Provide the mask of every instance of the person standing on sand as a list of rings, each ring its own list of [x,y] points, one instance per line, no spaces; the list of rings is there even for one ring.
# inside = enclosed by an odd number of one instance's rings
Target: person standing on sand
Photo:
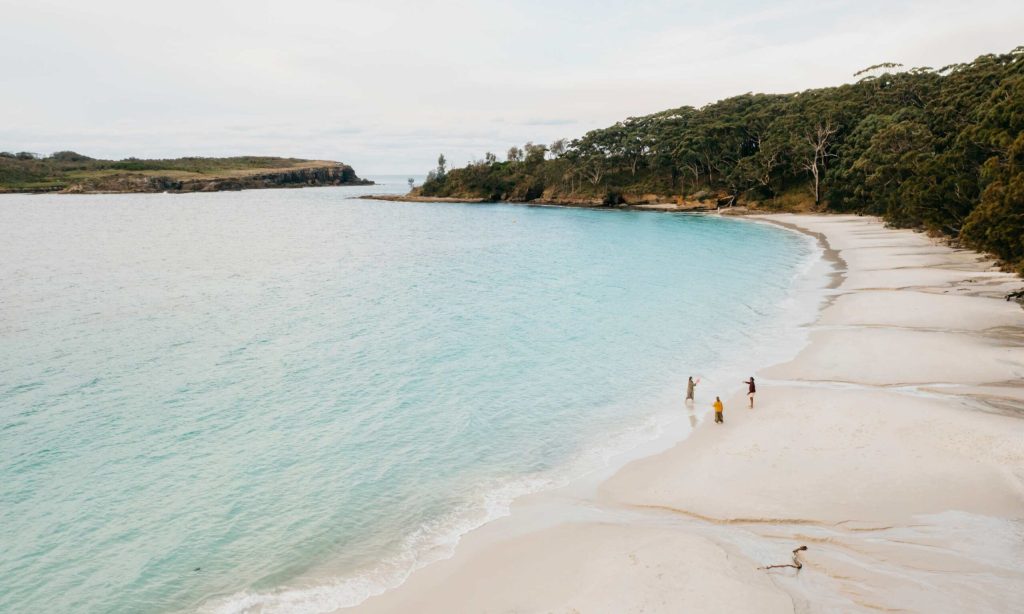
[[[749,380],[742,382],[748,385],[748,396],[750,403],[750,408],[753,409],[754,405],[754,401],[756,390],[755,381],[752,375]]]
[[[685,401],[692,403],[694,399],[695,388],[696,384],[692,376],[690,376],[688,380]]]
[[[724,407],[719,397],[716,395],[716,400],[713,405],[715,413],[715,423],[724,423]]]

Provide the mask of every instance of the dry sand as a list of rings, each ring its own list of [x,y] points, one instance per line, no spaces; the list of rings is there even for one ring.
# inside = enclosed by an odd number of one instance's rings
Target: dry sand
[[[997,271],[977,253],[940,246],[918,233],[885,229],[877,220],[860,216],[778,216],[764,218],[820,235],[841,261],[843,275],[811,332],[809,345],[792,361],[761,370],[756,409],[749,410],[741,393],[727,400],[724,426],[705,419],[690,437],[665,452],[630,463],[588,495],[517,505],[511,516],[466,536],[453,557],[415,572],[402,586],[365,602],[358,610],[369,612],[848,612],[860,611],[965,612],[1024,612],[1024,309],[999,297],[1022,284],[1020,279]],[[790,551],[804,544],[803,570],[762,568],[791,561]]]

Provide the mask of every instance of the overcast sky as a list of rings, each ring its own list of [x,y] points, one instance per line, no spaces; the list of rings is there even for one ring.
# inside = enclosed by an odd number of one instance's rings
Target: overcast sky
[[[112,0],[0,0],[0,150],[50,152],[69,148],[96,157],[263,154],[340,160],[352,164],[360,175],[426,172],[442,151],[455,165],[532,140],[539,143],[577,135],[628,117],[687,104],[697,106],[746,91],[787,92],[851,81],[854,71],[882,61],[937,67],[1024,45],[1024,1],[822,1],[512,0],[499,1],[407,0],[180,1],[164,3]]]

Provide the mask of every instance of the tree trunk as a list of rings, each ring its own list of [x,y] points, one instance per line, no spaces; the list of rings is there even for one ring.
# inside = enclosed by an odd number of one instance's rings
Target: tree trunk
[[[823,123],[819,121],[816,125],[812,133],[805,135],[805,139],[811,147],[813,154],[810,160],[803,165],[813,175],[814,185],[813,190],[816,208],[820,203],[820,173],[824,168],[828,155],[828,146],[838,129],[831,124],[831,120],[827,120]]]
[[[812,166],[812,172],[814,183],[814,201],[816,208],[820,203],[820,183],[818,165],[816,158]]]

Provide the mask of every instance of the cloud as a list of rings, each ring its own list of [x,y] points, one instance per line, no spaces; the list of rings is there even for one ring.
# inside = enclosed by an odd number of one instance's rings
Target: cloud
[[[345,160],[361,172],[412,172],[432,167],[441,151],[456,164],[516,145],[572,137],[619,120],[686,104],[697,106],[745,91],[785,92],[846,82],[857,69],[881,61],[938,66],[1016,47],[1024,20],[1024,4],[995,0],[984,8],[946,0],[797,2],[626,0],[494,3],[461,0],[297,1],[288,5],[268,1],[183,0],[171,11],[123,0],[35,0],[29,3],[1,0],[0,37],[13,58],[0,74],[0,149],[48,152],[70,148],[105,157],[255,153]]]

